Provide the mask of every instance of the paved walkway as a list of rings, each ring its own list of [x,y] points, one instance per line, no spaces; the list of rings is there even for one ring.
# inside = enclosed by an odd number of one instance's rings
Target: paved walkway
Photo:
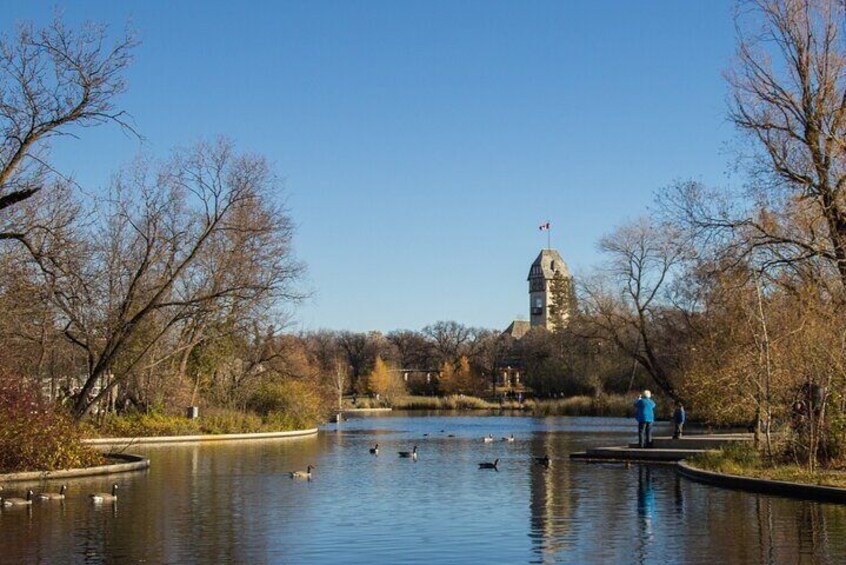
[[[714,434],[692,435],[677,439],[669,437],[655,437],[651,448],[639,448],[636,443],[627,445],[591,448],[583,452],[573,453],[569,456],[573,459],[603,461],[633,461],[664,462],[673,463],[698,454],[716,450],[728,443],[753,441],[753,434],[745,433],[741,434]]]

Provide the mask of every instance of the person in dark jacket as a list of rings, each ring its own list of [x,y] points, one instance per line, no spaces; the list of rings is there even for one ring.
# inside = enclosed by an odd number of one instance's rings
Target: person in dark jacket
[[[686,415],[683,403],[677,402],[675,406],[672,418],[674,426],[673,439],[678,439],[682,437],[684,423],[686,419]]]
[[[654,410],[656,403],[651,398],[651,392],[645,389],[634,404],[636,411],[636,419],[638,423],[638,447],[643,448],[652,446],[652,425],[654,421]]]

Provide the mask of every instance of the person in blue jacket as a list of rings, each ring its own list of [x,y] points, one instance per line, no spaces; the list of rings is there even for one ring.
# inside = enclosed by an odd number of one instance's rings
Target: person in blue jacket
[[[634,404],[636,411],[636,419],[638,423],[638,445],[640,448],[651,447],[652,443],[652,424],[654,421],[654,409],[656,405],[651,398],[651,392],[645,389]]]
[[[686,416],[683,404],[681,402],[677,402],[673,414],[673,422],[674,426],[673,439],[679,439],[681,436],[682,438],[683,428],[686,418]]]

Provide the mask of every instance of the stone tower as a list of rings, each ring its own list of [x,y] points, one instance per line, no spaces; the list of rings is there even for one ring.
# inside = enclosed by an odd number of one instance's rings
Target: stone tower
[[[550,289],[550,284],[555,273],[559,271],[564,278],[571,279],[571,275],[567,266],[556,249],[543,249],[532,264],[528,277],[530,302],[530,323],[532,327],[541,326],[552,332],[553,326],[549,310],[552,300]]]

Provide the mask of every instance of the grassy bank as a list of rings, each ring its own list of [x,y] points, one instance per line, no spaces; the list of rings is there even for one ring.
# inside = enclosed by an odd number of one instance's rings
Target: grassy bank
[[[346,403],[345,408],[375,408],[388,406],[400,410],[509,410],[518,410],[534,416],[595,416],[626,417],[632,415],[632,398],[623,395],[581,396],[550,400],[527,400],[521,403],[515,401],[493,402],[481,398],[464,395],[452,395],[441,397],[419,396],[403,396],[388,401],[365,398],[357,399],[356,404]]]
[[[686,460],[687,463],[696,468],[708,471],[771,480],[793,482],[807,484],[846,488],[846,471],[834,470],[820,470],[813,472],[797,465],[787,464],[774,464],[764,459],[753,446],[749,445],[736,444],[727,446],[717,452],[703,454]]]
[[[200,418],[190,419],[180,416],[157,414],[109,415],[96,424],[90,422],[85,424],[85,436],[90,437],[152,437],[215,434],[228,434],[288,431],[316,427],[319,422],[302,419],[288,414],[273,412],[264,417],[254,413],[220,409],[211,409],[200,413]]]

